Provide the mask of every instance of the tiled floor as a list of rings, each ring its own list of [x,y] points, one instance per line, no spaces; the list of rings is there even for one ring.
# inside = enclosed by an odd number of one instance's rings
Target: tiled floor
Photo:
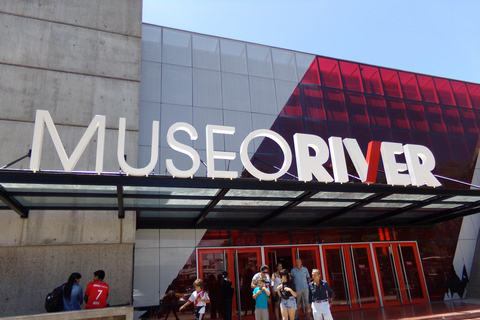
[[[386,308],[369,309],[358,311],[351,311],[337,312],[333,313],[333,318],[336,320],[375,320],[412,319],[475,319],[480,318],[480,300],[467,299],[469,300],[459,300],[448,302],[438,302],[426,303],[404,306],[384,307]],[[466,311],[469,311],[471,318],[458,314]],[[457,313],[454,315],[451,313]]]

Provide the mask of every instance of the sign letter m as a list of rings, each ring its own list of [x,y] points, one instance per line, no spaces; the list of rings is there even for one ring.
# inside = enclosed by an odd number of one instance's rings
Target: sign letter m
[[[96,159],[96,166],[95,170],[99,175],[103,170],[104,145],[105,141],[105,129],[106,123],[105,116],[101,115],[95,115],[89,126],[74,150],[70,158],[67,155],[49,111],[43,110],[37,110],[36,113],[31,155],[30,168],[33,172],[39,171],[40,167],[42,148],[45,124],[50,135],[65,172],[71,172],[74,168],[98,128],[98,133]]]

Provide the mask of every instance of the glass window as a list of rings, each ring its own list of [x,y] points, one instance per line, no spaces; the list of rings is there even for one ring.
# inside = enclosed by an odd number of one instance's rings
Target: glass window
[[[222,82],[223,104],[224,109],[232,110],[237,111],[251,111],[250,104],[250,97],[248,77],[243,75],[237,74],[233,74],[222,72]]]
[[[423,100],[427,102],[438,103],[438,99],[434,82],[432,77],[421,75],[417,75],[417,77],[421,93],[423,97]]]
[[[220,71],[220,46],[218,38],[199,35],[192,35],[193,55],[193,67],[213,70]]]
[[[386,99],[392,126],[393,127],[401,129],[410,129],[410,126],[408,117],[406,113],[406,108],[404,103],[402,100],[394,99]]]
[[[358,64],[344,61],[340,61],[340,67],[343,80],[344,88],[350,90],[363,92],[363,87],[360,73],[360,69]]]
[[[342,89],[342,85],[339,68],[338,61],[333,59],[318,57],[318,61],[320,69],[320,74],[323,87],[324,86],[335,88]]]
[[[427,121],[425,113],[424,107],[421,103],[417,102],[411,102],[409,101],[406,103],[407,107],[407,111],[410,121],[411,129],[416,130],[425,131],[429,131],[428,121]]]
[[[472,156],[469,151],[466,141],[464,137],[456,136],[450,136],[449,139],[452,152],[455,156],[455,162],[456,166],[461,167],[468,167],[472,166],[473,157]]]
[[[459,107],[463,107],[472,108],[466,85],[465,83],[458,81],[451,80],[450,82],[452,86],[453,91],[457,104]]]
[[[402,96],[403,98],[401,90],[399,77],[397,71],[395,70],[380,68],[385,95],[390,96],[397,97],[401,98]]]
[[[307,84],[320,85],[320,79],[317,59],[314,59],[311,63],[310,67],[308,69],[302,79],[301,82]],[[297,66],[298,64],[298,55],[297,57]]]
[[[286,230],[274,230],[262,231],[263,246],[264,245],[272,245],[287,244],[291,244],[290,236],[290,232],[287,228]]]
[[[305,230],[300,230],[294,229],[296,230],[291,230],[292,245],[293,244],[319,243],[319,238],[318,231],[316,230],[311,230],[303,229]]]
[[[253,113],[261,113],[274,115],[278,115],[276,99],[275,87],[274,80],[265,78],[249,76],[249,83],[251,95],[251,108]]]
[[[437,87],[437,93],[441,104],[454,105],[456,105],[451,86],[449,80],[445,79],[438,78],[434,78],[436,89]]]
[[[471,101],[474,108],[479,109],[480,109],[480,85],[476,84],[467,83],[467,86]]]
[[[430,130],[433,132],[440,133],[446,133],[447,130],[444,121],[442,111],[439,105],[429,104],[425,104],[425,111],[427,120],[430,126]]]
[[[207,230],[198,245],[200,247],[222,246],[226,246],[230,245],[228,231],[224,230]]]
[[[322,121],[317,121],[306,119],[305,121],[306,129],[306,133],[311,134],[313,134],[321,137],[326,140],[325,141],[329,138],[328,129],[327,123]]]
[[[146,61],[141,61],[141,82],[140,101],[155,102],[161,102],[161,74],[162,72],[161,63]]]
[[[388,114],[387,107],[385,100],[383,97],[370,96],[366,96],[370,118],[371,124],[384,127],[390,127],[390,119]]]
[[[350,131],[350,125],[345,123],[342,123],[328,122],[329,133],[329,137],[334,136],[344,138],[351,138],[352,136],[351,132]]]
[[[208,70],[197,69],[193,69],[193,102],[194,106],[220,109],[222,108],[221,83],[221,76],[220,72]]]
[[[161,27],[143,24],[142,27],[142,47],[141,52],[142,60],[146,60],[150,61],[161,62],[161,41],[162,29]]]
[[[458,109],[454,107],[449,107],[443,106],[442,108],[444,116],[444,120],[447,128],[448,133],[457,134],[463,135],[464,133],[463,128],[458,111]]]
[[[322,243],[329,243],[342,242],[343,236],[343,229],[321,229],[320,231],[319,229],[320,238]]]
[[[348,107],[349,118],[351,122],[359,124],[368,125],[370,124],[369,117],[367,110],[366,102],[364,94],[350,93],[352,92],[346,92],[345,95]]]
[[[365,92],[383,95],[383,89],[382,85],[379,71],[377,67],[367,66],[362,64],[360,69],[362,76]]]
[[[294,150],[293,137],[294,133],[303,133],[305,132],[303,119],[302,118],[298,118],[280,117],[280,127],[282,138],[283,136],[288,143],[289,143],[291,150]],[[292,162],[292,168],[295,163],[295,161]]]
[[[249,75],[259,76],[262,77],[273,78],[273,74],[272,59],[271,52],[269,47],[251,44],[247,44],[247,55],[248,71]]]
[[[243,42],[224,39],[220,39],[221,65],[222,71],[227,72],[243,74],[247,74],[247,69],[246,52],[245,43]]]
[[[192,89],[193,85],[192,68],[173,65],[163,64],[162,67],[162,103],[185,105],[192,105]]]
[[[282,115],[292,116],[297,117],[302,117],[302,110],[300,102],[299,89],[297,86],[294,91],[288,100],[284,107],[280,113]]]
[[[438,239],[440,240],[457,239],[459,232],[456,227],[455,223],[453,220],[449,220],[444,222],[438,223],[434,225],[437,235]]]
[[[421,100],[420,92],[415,74],[399,71],[399,75],[403,91],[404,97],[408,99],[417,100]]]
[[[323,96],[322,91],[320,87],[314,86],[301,85],[300,90],[301,88],[301,93],[302,103],[307,117],[313,119],[326,120],[326,116],[325,109],[323,103]]]
[[[344,95],[342,91],[329,89],[324,89],[324,104],[327,114],[328,120],[334,121],[345,122],[349,122],[348,114],[346,108]]]
[[[275,78],[288,81],[298,81],[297,78],[296,69],[295,56],[293,51],[284,50],[272,48],[272,53],[274,73]]]
[[[432,151],[435,156],[437,166],[453,166],[453,159],[448,138],[444,135],[431,135],[431,139],[434,147]],[[455,177],[450,175],[446,175],[450,177]]]
[[[191,33],[175,30],[168,29],[164,28],[163,35],[162,62],[166,63],[191,67],[192,63],[191,58],[192,51],[191,40]]]
[[[232,246],[253,245],[261,245],[261,236],[260,231],[250,230],[232,230],[231,232],[230,230],[231,236],[231,238]]]
[[[479,136],[480,132],[477,125],[477,122],[474,111],[470,109],[459,108],[458,110],[460,115],[461,120],[466,135]]]
[[[415,232],[417,240],[421,241],[422,240],[434,240],[436,239],[434,227],[415,227]]]

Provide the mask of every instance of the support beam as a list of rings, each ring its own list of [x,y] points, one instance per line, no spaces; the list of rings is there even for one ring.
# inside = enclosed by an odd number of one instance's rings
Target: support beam
[[[119,185],[117,187],[117,191],[118,209],[118,218],[121,219],[125,218],[124,200],[123,193],[123,186]]]
[[[220,189],[215,196],[209,203],[195,219],[194,224],[193,222],[193,227],[197,227],[213,209],[218,203],[226,194],[230,189],[225,188],[227,189]]]
[[[27,209],[15,199],[14,198],[9,196],[4,188],[0,186],[0,200],[11,209],[21,216],[21,218],[28,218],[29,210]]]

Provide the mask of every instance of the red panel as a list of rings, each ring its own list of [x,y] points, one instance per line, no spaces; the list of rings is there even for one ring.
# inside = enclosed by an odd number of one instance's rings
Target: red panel
[[[292,239],[292,243],[295,244],[315,243],[319,243],[319,237],[318,232],[319,231],[315,230],[301,229],[303,230],[291,230]]]
[[[306,133],[316,135],[321,137],[326,140],[329,138],[328,127],[326,122],[318,121],[307,119],[305,120],[306,132]]]
[[[280,127],[280,135],[285,138],[285,140],[289,143],[291,150],[295,150],[294,148],[293,139],[293,135],[296,133],[303,133],[305,132],[303,119],[302,118],[298,118],[280,117],[279,121]],[[292,163],[292,168],[294,164],[295,163]]]
[[[318,59],[322,84],[324,86],[336,88],[341,89],[343,88],[339,68],[338,61],[332,59],[319,57]]]
[[[302,111],[301,107],[299,94],[299,90],[298,85],[297,87],[292,94],[286,104],[282,110],[280,114],[283,115],[298,117],[302,117]]]
[[[361,71],[364,87],[365,92],[376,94],[383,95],[383,89],[379,71],[377,67],[368,66],[364,65],[361,65]]]
[[[423,97],[423,101],[435,103],[439,102],[437,95],[436,90],[433,79],[432,77],[421,75],[417,75],[417,77],[419,85],[420,90]]]
[[[320,80],[317,58],[316,60],[315,58],[307,71],[304,76],[301,82],[306,84],[321,85]]]
[[[394,99],[386,99],[392,126],[393,127],[401,129],[410,129],[409,119],[408,119],[404,102],[402,100]]]
[[[473,162],[472,156],[469,151],[468,148],[466,141],[464,137],[452,136],[449,137],[452,152],[455,156],[455,163],[457,167],[471,167],[472,165],[472,160]]]
[[[431,135],[431,139],[433,144],[433,149],[432,151],[435,157],[437,166],[453,166],[454,164],[449,141],[447,135]],[[454,177],[457,175],[445,175],[450,177]],[[444,181],[441,182],[444,183]]]
[[[301,94],[302,102],[307,117],[313,119],[326,120],[326,115],[323,103],[323,96],[321,88],[313,86],[301,85]]]
[[[414,143],[411,131],[401,130],[392,130],[393,136],[393,142],[399,142],[403,144]]]
[[[261,245],[261,236],[260,231],[240,230],[232,230],[231,233],[231,238],[232,246],[253,245]]]
[[[381,75],[384,89],[385,95],[390,96],[402,98],[403,96],[401,90],[399,77],[397,71],[395,70],[380,68]]]
[[[328,120],[334,121],[345,122],[349,122],[348,114],[347,113],[344,95],[342,91],[329,89],[324,89],[324,104],[327,115]]]
[[[365,97],[363,94],[352,93],[350,92],[346,92],[345,95],[347,103],[347,108],[349,116],[350,121],[353,123],[368,125],[370,124],[369,117],[366,104]]]
[[[458,109],[460,116],[462,124],[463,122],[463,127],[466,135],[478,136],[480,133],[480,131],[477,125],[477,121],[474,113],[473,110],[469,109],[460,108]]]
[[[367,96],[366,98],[367,100],[369,113],[370,117],[370,121],[372,125],[387,127],[390,127],[390,121],[385,100],[383,97]]]
[[[480,85],[476,84],[467,83],[468,92],[469,92],[472,104],[474,108],[479,109],[480,109]]]
[[[407,110],[410,121],[411,128],[414,130],[427,131],[429,131],[428,121],[427,121],[423,104],[419,102],[408,102],[406,103],[407,107]]]
[[[472,108],[472,106],[468,92],[466,84],[462,82],[451,80],[450,82],[452,87],[455,98],[458,106],[463,107]]]
[[[351,132],[350,131],[350,126],[349,124],[341,123],[330,122],[328,123],[329,131],[329,136],[333,136],[345,138],[351,138],[352,136]]]
[[[291,244],[290,235],[290,234],[289,230],[272,230],[270,231],[262,231],[263,244],[266,245],[287,244]]]
[[[202,247],[219,246],[228,246],[229,244],[229,240],[228,231],[224,230],[207,230],[201,240],[198,246]]]
[[[343,79],[344,88],[349,90],[363,92],[363,88],[362,81],[360,73],[359,64],[344,61],[340,61],[340,66],[341,72]]]
[[[456,105],[453,93],[449,80],[445,79],[438,78],[434,78],[435,84],[440,102],[442,104],[452,105]]]
[[[463,135],[464,131],[461,123],[459,113],[457,108],[453,107],[451,107],[443,106],[442,108],[444,116],[445,123],[447,127],[447,131],[450,133]]]
[[[439,105],[429,104],[425,104],[425,109],[426,117],[428,121],[430,128],[432,132],[442,133],[446,133],[447,131],[446,126],[444,122],[443,115],[442,111]]]
[[[404,97],[408,99],[417,100],[421,100],[421,97],[420,92],[415,74],[399,71],[398,74],[399,72],[400,81],[402,86]]]

